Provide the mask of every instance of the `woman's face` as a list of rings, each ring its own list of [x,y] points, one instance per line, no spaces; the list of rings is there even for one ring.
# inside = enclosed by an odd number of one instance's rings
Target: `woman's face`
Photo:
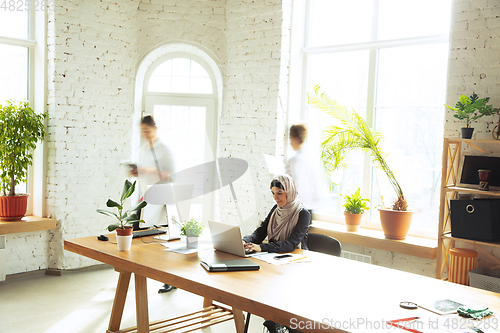
[[[141,124],[141,134],[145,140],[149,141],[153,139],[157,136],[157,131],[155,126],[150,126],[146,124]]]
[[[283,207],[287,202],[287,196],[284,190],[281,189],[277,187],[273,187],[272,186],[271,191],[273,195],[273,198],[276,202],[278,206],[279,207]]]

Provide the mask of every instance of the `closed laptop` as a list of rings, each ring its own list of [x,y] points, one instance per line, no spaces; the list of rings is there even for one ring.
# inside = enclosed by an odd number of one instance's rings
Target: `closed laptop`
[[[259,270],[260,266],[248,259],[234,259],[232,260],[223,260],[201,261],[200,263],[207,271],[212,272],[235,271],[244,271]]]

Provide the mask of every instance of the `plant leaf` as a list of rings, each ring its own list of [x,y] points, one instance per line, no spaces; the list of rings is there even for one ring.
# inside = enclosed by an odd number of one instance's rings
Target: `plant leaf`
[[[117,215],[117,214],[113,213],[115,212],[109,212],[111,211],[101,209],[97,209],[96,211],[101,214],[109,216],[114,217],[117,219],[119,219]]]
[[[123,203],[126,198],[127,198],[126,196],[129,190],[132,185],[132,183],[127,179],[126,178],[124,185],[121,196],[121,202]]]
[[[120,224],[112,224],[108,226],[107,229],[107,230],[111,232],[115,230],[119,227],[120,227]]]
[[[143,201],[142,201],[137,204],[137,205],[132,208],[126,211],[129,212],[133,212],[139,210],[143,208],[147,205],[147,202]]]
[[[106,203],[107,207],[116,207],[120,209],[124,208],[118,203],[110,199],[108,199],[108,201]]]

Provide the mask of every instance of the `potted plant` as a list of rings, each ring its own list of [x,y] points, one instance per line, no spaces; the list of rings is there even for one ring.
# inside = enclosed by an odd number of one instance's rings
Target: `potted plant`
[[[451,110],[457,112],[453,116],[460,120],[465,120],[467,126],[461,128],[461,135],[463,139],[471,139],[473,134],[474,128],[469,127],[472,120],[476,120],[484,116],[493,115],[498,112],[498,108],[494,109],[492,105],[487,105],[491,97],[487,97],[480,99],[477,94],[474,93],[469,97],[462,95],[460,97],[454,108],[445,104],[445,106]]]
[[[361,188],[358,188],[352,196],[339,194],[345,199],[345,204],[342,206],[346,209],[344,213],[346,226],[347,231],[352,232],[358,231],[362,216],[365,211],[369,209],[366,203],[371,200],[362,198],[360,192]]]
[[[198,246],[198,240],[204,229],[204,225],[193,218],[189,219],[191,220],[186,221],[182,224],[181,231],[181,235],[186,236],[187,246],[187,248],[197,248]]]
[[[343,159],[346,154],[352,150],[359,149],[370,153],[376,166],[383,170],[387,177],[396,194],[396,198],[390,210],[383,208],[379,209],[382,227],[386,238],[402,240],[406,238],[411,222],[413,212],[408,210],[408,203],[399,184],[396,179],[394,174],[385,160],[385,155],[382,151],[380,145],[382,135],[376,132],[367,125],[363,118],[356,113],[353,109],[348,109],[329,97],[325,92],[320,92],[320,86],[316,86],[313,93],[308,93],[308,103],[312,106],[330,115],[340,121],[341,126],[330,126],[326,128],[324,140],[321,145],[321,156],[328,176],[331,182],[333,172],[341,167],[346,167]]]
[[[36,114],[27,101],[16,104],[12,101],[7,101],[6,105],[0,105],[0,178],[2,195],[0,197],[0,220],[7,221],[21,220],[26,213],[28,197],[29,194],[16,194],[15,190],[15,186],[23,182],[26,182],[26,178],[28,166],[32,165],[33,153],[37,142],[44,139],[46,134],[44,124],[44,120],[47,115],[46,113]]]
[[[117,243],[119,251],[126,251],[130,250],[132,239],[132,226],[128,225],[137,222],[144,222],[138,219],[136,212],[148,204],[144,201],[140,202],[132,208],[124,211],[124,204],[126,199],[128,198],[134,193],[136,182],[132,183],[128,180],[125,180],[124,186],[122,192],[119,203],[109,198],[105,205],[108,207],[117,209],[117,213],[107,210],[97,209],[97,212],[101,214],[113,217],[117,219],[118,223],[110,224],[107,228],[108,231],[112,231],[116,230],[117,234]]]

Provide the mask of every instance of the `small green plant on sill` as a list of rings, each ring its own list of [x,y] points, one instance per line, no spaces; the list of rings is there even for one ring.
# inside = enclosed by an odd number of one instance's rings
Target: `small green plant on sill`
[[[126,199],[130,197],[134,193],[135,189],[136,181],[133,183],[126,179],[124,185],[119,203],[111,199],[106,202],[106,206],[112,208],[117,208],[118,213],[113,212],[108,210],[98,209],[97,210],[98,213],[116,218],[118,221],[118,223],[110,224],[107,228],[108,231],[113,231],[117,229],[125,229],[127,224],[131,224],[135,222],[143,222],[143,220],[139,220],[136,212],[144,207],[148,204],[144,201],[142,201],[132,208],[125,211],[123,207]]]
[[[370,201],[371,200],[362,198],[360,192],[360,188],[358,188],[354,194],[350,196],[348,195],[344,195],[340,194],[345,200],[345,204],[342,206],[344,207],[346,212],[348,212],[352,214],[362,214],[366,211],[364,210],[369,210],[369,206],[365,203]]]
[[[185,221],[182,225],[181,231],[181,235],[189,237],[199,237],[202,233],[204,229],[204,225],[193,218],[192,217],[189,221]]]
[[[443,105],[451,110],[457,112],[453,116],[460,120],[465,120],[467,129],[469,128],[471,122],[485,116],[493,115],[498,112],[499,108],[495,108],[491,105],[487,105],[491,97],[487,97],[480,99],[477,94],[474,93],[469,97],[462,95],[460,97],[454,108],[445,104]]]

